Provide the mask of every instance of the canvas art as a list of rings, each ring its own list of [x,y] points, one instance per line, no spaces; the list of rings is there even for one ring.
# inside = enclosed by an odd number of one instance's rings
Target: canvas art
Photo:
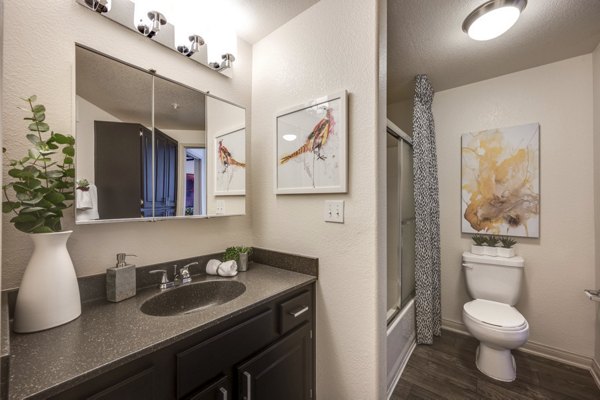
[[[462,135],[462,232],[504,235],[535,238],[539,238],[540,204],[540,185],[539,154],[540,128],[538,122],[514,127],[495,129]]]
[[[246,166],[245,155],[245,129],[241,129],[214,137],[215,143],[214,148],[216,152],[215,159],[215,195],[245,195],[245,170]]]
[[[306,105],[295,107],[279,114],[276,118],[276,144],[275,193],[280,194],[307,193],[343,193],[347,191],[347,116],[346,91],[318,99]]]

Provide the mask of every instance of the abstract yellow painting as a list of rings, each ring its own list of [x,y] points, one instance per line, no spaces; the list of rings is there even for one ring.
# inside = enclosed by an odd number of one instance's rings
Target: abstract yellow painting
[[[539,238],[540,200],[539,152],[540,128],[538,123],[516,126],[463,134],[461,150],[462,156],[462,233],[479,233]]]

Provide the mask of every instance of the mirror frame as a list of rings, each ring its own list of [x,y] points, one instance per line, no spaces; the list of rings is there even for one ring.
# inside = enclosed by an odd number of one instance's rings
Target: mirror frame
[[[208,91],[203,91],[183,83],[159,74],[153,69],[145,69],[136,65],[118,58],[102,52],[79,42],[75,42],[73,47],[72,90],[72,131],[75,137],[76,156],[78,155],[77,144],[77,97],[76,76],[77,72],[76,63],[76,51],[78,47],[140,71],[145,73],[153,77],[152,84],[153,101],[152,102],[152,137],[154,142],[155,127],[154,114],[154,78],[159,78],[182,87],[202,94],[206,96],[244,110],[244,122],[247,136],[247,108],[240,105],[212,94]],[[165,216],[156,217],[154,209],[155,205],[153,200],[153,216],[141,218],[101,219],[95,220],[77,221],[75,203],[73,206],[73,214],[76,225],[88,225],[112,223],[133,222],[153,222],[169,220],[187,220],[217,218],[246,215],[246,213],[242,214],[197,215]],[[155,149],[153,145],[152,154],[152,189],[153,197],[155,194]],[[212,156],[207,162],[212,162]],[[211,179],[207,175],[206,180]],[[246,197],[246,195],[240,195],[240,197]],[[77,163],[74,168],[77,170]]]

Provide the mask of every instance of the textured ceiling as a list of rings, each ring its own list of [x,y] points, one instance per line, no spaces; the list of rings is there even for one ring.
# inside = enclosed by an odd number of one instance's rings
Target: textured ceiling
[[[529,0],[528,4],[515,26],[499,38],[485,42],[478,42],[469,38],[461,29],[464,18],[486,0],[388,0],[388,104],[412,98],[415,74],[428,73],[436,92],[592,52],[600,41],[600,0]]]
[[[147,126],[151,126],[152,106],[152,75],[77,46],[76,53],[76,91],[78,95],[121,120],[127,122],[137,122]],[[205,95],[201,93],[160,78],[155,81],[155,119],[156,127],[160,129],[205,130]]]
[[[317,0],[232,0],[233,4],[242,15],[241,24],[236,29],[239,37],[251,44],[255,43],[293,18],[319,1]]]

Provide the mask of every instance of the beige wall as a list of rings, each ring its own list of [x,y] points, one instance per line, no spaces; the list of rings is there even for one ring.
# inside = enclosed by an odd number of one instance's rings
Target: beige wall
[[[389,119],[406,133],[411,136],[413,135],[412,130],[412,123],[414,103],[413,99],[409,99],[404,101],[390,104],[387,105],[387,116]]]
[[[596,271],[595,288],[600,290],[600,43],[593,53],[593,71],[594,131],[594,141],[593,145],[594,151],[594,179],[595,219],[595,255]],[[596,305],[596,311],[595,360],[600,367],[600,305]]]
[[[21,105],[19,98],[37,93],[40,102],[46,105],[48,122],[54,130],[65,133],[74,133],[74,75],[75,41],[144,68],[154,68],[162,75],[249,108],[251,103],[252,51],[247,43],[240,41],[238,58],[234,66],[232,79],[220,75],[173,52],[88,11],[74,1],[53,2],[52,7],[40,7],[38,0],[4,1],[5,22],[4,73],[2,77],[4,89],[2,96],[4,107],[2,114],[5,130],[5,144],[8,158],[20,157],[29,146],[22,131],[25,127],[22,113],[15,107]],[[75,230],[68,244],[78,276],[83,276],[102,272],[114,265],[116,252],[124,251],[139,254],[135,264],[142,265],[217,251],[236,243],[251,244],[250,217],[237,217],[194,220],[73,226],[73,213],[69,210],[64,226]],[[3,238],[3,288],[18,286],[32,247],[30,239],[7,222],[8,217],[4,215]],[[31,21],[69,21],[47,25],[34,25]]]
[[[440,188],[442,259],[442,307],[444,319],[460,322],[463,302],[468,301],[461,264],[461,252],[470,247],[470,236],[461,234],[460,176],[460,138],[463,133],[493,128],[536,122],[541,124],[541,239],[518,239],[517,252],[526,259],[523,293],[517,307],[530,323],[530,341],[589,357],[594,355],[595,308],[581,292],[595,280],[594,261],[594,238],[593,167],[592,55],[578,57],[437,93],[434,99],[433,112],[435,118]]]
[[[377,63],[377,48],[377,0],[322,0],[256,44],[253,49],[253,79],[251,173],[254,199],[251,210],[255,245],[319,257],[319,277],[317,293],[317,396],[322,399],[383,399],[385,373],[382,354],[385,298],[378,298],[386,262],[378,266],[377,219],[377,174],[379,169],[385,170],[385,162],[379,166],[376,154],[384,154],[386,146],[377,141]],[[349,194],[313,195],[273,195],[274,150],[274,116],[279,111],[343,89],[349,91]],[[345,224],[335,224],[323,222],[324,199],[340,199],[345,201]]]

